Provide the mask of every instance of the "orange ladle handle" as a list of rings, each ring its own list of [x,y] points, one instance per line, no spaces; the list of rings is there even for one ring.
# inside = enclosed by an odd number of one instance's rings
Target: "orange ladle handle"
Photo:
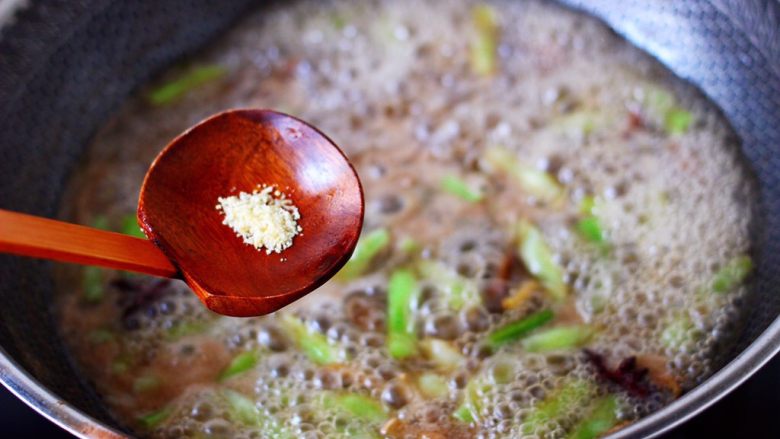
[[[178,277],[178,271],[164,253],[148,240],[122,234],[55,220],[0,209],[0,252],[45,259],[131,271],[164,277]]]

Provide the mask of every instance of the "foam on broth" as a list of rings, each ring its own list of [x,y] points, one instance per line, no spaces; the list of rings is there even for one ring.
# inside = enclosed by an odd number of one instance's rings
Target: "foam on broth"
[[[732,261],[748,253],[752,188],[736,152],[736,143],[722,117],[694,91],[592,19],[544,2],[490,1],[500,25],[497,72],[490,76],[475,74],[469,63],[473,2],[341,1],[272,6],[247,18],[188,64],[224,66],[225,77],[202,85],[169,106],[150,106],[145,92],[180,76],[187,66],[174,67],[128,103],[96,137],[82,168],[71,183],[63,216],[89,225],[98,221],[117,230],[126,216],[133,214],[144,171],[161,147],[179,132],[210,114],[232,107],[274,108],[294,114],[319,127],[344,149],[360,174],[366,192],[365,234],[384,228],[391,241],[361,277],[347,281],[336,279],[277,315],[248,319],[219,317],[206,310],[182,283],[106,272],[85,283],[83,270],[61,266],[58,308],[62,331],[76,359],[120,421],[146,435],[158,437],[419,437],[566,437],[609,395],[617,402],[616,428],[658,409],[711,374],[719,365],[718,354],[737,330],[745,286],[735,285],[720,293],[711,291],[713,279]],[[412,317],[418,340],[435,339],[460,353],[449,370],[421,352],[402,360],[391,357],[386,346],[388,278],[401,267],[416,273],[421,296]],[[518,259],[516,227],[521,220],[535,224],[563,271],[569,298],[559,302],[539,287],[516,309],[503,309],[500,302],[533,278]],[[539,353],[529,352],[520,341],[489,351],[484,340],[493,330],[541,309],[552,309],[556,317],[542,329],[577,324],[594,332],[585,345]],[[523,164],[553,177],[566,190],[562,201],[544,202],[484,159],[489,148],[501,148]],[[310,331],[327,339],[339,361],[320,365],[304,352],[284,324],[284,314],[296,315]],[[422,261],[435,262],[477,293],[463,305],[454,307],[442,281],[415,271]],[[594,245],[576,232],[583,200],[593,197],[606,244]],[[669,133],[654,106],[658,97],[672,99],[694,120],[684,132]],[[442,179],[453,174],[483,195],[480,202],[468,202],[442,189]],[[604,369],[614,371],[621,362],[646,393],[605,377]],[[380,410],[357,413],[343,408],[345,395],[371,399]],[[250,351],[256,363],[241,373],[223,378],[232,360]],[[470,403],[472,422],[453,416],[466,400]],[[577,400],[548,409],[558,397]]]

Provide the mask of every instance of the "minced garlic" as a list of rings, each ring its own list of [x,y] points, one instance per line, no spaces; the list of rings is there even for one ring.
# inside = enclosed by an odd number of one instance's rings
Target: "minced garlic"
[[[224,213],[225,217],[223,223],[235,231],[237,236],[243,239],[244,243],[251,245],[258,250],[265,248],[266,254],[279,253],[291,246],[293,238],[303,230],[296,221],[301,218],[298,209],[283,193],[271,186],[264,186],[250,193],[241,192],[238,196],[219,197],[216,208]]]

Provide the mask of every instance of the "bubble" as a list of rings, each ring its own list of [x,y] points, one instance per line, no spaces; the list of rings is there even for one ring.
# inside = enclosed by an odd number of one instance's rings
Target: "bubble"
[[[411,397],[410,390],[403,384],[399,382],[391,382],[386,385],[382,391],[381,396],[382,401],[388,406],[394,409],[399,409],[408,403]]]

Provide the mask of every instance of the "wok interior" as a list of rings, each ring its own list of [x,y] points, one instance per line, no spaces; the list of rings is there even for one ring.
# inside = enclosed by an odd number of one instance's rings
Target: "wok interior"
[[[60,189],[88,139],[130,92],[152,74],[185,53],[196,49],[241,14],[246,6],[239,2],[219,6],[203,1],[182,9],[172,2],[151,6],[114,3],[107,7],[65,11],[54,7],[37,14],[22,15],[17,26],[6,30],[1,48],[4,53],[20,53],[20,59],[12,67],[7,56],[1,62],[0,96],[5,103],[0,121],[4,172],[0,186],[1,207],[52,216],[57,208]],[[668,32],[656,32],[653,39],[642,32],[648,6],[632,1],[618,11],[609,9],[605,1],[581,5],[602,16],[619,31],[630,30],[629,37],[658,54],[672,69],[696,83],[722,108],[743,141],[744,152],[756,174],[762,190],[759,218],[764,222],[756,227],[757,272],[753,283],[755,306],[738,344],[738,351],[756,339],[780,311],[780,301],[770,287],[777,284],[776,258],[780,227],[775,223],[780,206],[777,153],[771,150],[780,138],[771,103],[779,98],[776,71],[742,33],[713,34],[712,28],[727,29],[736,24],[702,1],[666,10],[660,5],[658,15],[675,19],[661,21],[669,27]],[[67,361],[62,347],[51,339],[56,330],[42,310],[48,311],[51,283],[47,264],[3,256],[0,271],[5,306],[1,312],[0,343],[8,354],[43,384],[70,403],[105,422],[113,423]],[[713,44],[680,45],[675,20],[687,20],[694,32]],[[61,29],[73,29],[60,50],[51,57],[42,48],[41,42],[61,39]],[[73,12],[89,18],[74,28]],[[738,54],[753,61],[750,67],[737,58]],[[705,19],[718,21],[720,27],[709,26]]]

